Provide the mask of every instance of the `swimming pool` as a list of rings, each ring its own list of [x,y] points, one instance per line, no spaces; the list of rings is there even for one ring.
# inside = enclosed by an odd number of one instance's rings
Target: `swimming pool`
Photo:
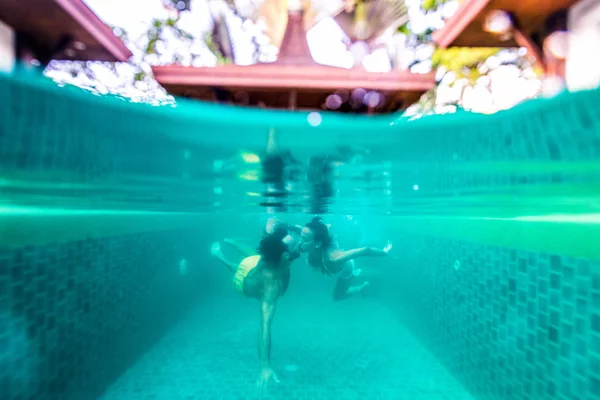
[[[182,102],[176,106],[156,107],[103,97],[37,80],[0,77],[0,185],[2,196],[0,207],[0,381],[7,398],[90,399],[94,398],[223,399],[252,398],[257,369],[256,351],[257,305],[232,293],[230,278],[210,257],[211,242],[232,236],[256,247],[268,213],[302,225],[316,212],[332,223],[343,246],[382,245],[389,239],[395,245],[387,260],[359,261],[361,267],[380,277],[377,296],[334,303],[330,293],[334,283],[299,263],[293,271],[290,293],[283,298],[274,327],[273,358],[283,380],[270,396],[288,399],[596,399],[600,390],[600,211],[600,113],[597,108],[598,90],[531,102],[492,116],[461,114],[406,121],[396,116],[361,118],[322,113],[318,125],[304,113],[267,112]],[[276,132],[280,148],[288,150],[292,158],[281,185],[266,186],[259,178],[268,132]]]

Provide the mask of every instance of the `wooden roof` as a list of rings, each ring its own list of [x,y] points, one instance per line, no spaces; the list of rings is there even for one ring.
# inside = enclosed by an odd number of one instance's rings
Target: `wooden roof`
[[[63,51],[54,55],[54,59],[66,60],[125,61],[130,57],[131,53],[120,39],[116,37],[110,28],[100,20],[82,0],[1,0],[0,5],[0,20],[12,27],[15,31],[27,35],[35,40],[37,44],[45,48],[52,49],[68,37],[79,44],[67,52]]]
[[[460,5],[456,13],[446,21],[445,27],[433,33],[433,39],[440,47],[445,48],[451,46],[478,47],[519,47],[518,38],[514,37],[504,41],[496,36],[484,31],[484,24],[486,16],[490,10],[503,10],[514,16],[517,22],[519,33],[531,38],[534,34],[543,32],[545,22],[548,17],[556,12],[570,7],[579,0],[464,0]]]
[[[269,108],[290,108],[290,93],[295,93],[295,109],[321,109],[328,95],[340,90],[350,91],[360,89],[379,91],[387,101],[378,111],[389,112],[404,109],[418,100],[423,93],[435,86],[434,74],[415,74],[403,71],[395,71],[384,73],[377,73],[356,69],[346,69],[313,65],[300,66],[276,64],[272,63],[247,66],[225,65],[214,67],[187,67],[174,65],[153,67],[155,78],[168,92],[174,95],[209,101],[218,101],[220,94],[231,97],[232,102],[253,106],[263,103]]]
[[[307,42],[302,13],[290,12],[286,31],[282,40],[278,60],[273,63],[266,63],[247,66],[231,65],[220,65],[213,67],[155,66],[153,70],[155,78],[170,94],[208,101],[217,101],[252,106],[263,105],[270,108],[299,109],[322,109],[328,96],[340,90],[349,93],[356,89],[363,89],[367,91],[377,91],[382,98],[380,106],[371,108],[370,112],[389,112],[404,109],[418,100],[420,96],[435,85],[434,73],[426,74],[415,74],[405,71],[395,71],[384,73],[369,72],[362,69],[346,69],[319,65],[311,57]],[[365,107],[350,107],[346,105],[339,111],[363,112]]]

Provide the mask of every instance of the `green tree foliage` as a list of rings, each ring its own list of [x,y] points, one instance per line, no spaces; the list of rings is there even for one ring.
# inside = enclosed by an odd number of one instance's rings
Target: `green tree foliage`
[[[145,32],[136,38],[132,38],[125,30],[119,27],[111,27],[113,31],[126,45],[132,51],[133,55],[127,63],[127,74],[131,79],[121,79],[119,84],[109,87],[97,77],[99,70],[110,71],[116,76],[124,75],[118,71],[123,71],[120,66],[113,63],[67,61],[63,62],[54,61],[50,63],[46,70],[50,74],[54,71],[66,72],[73,78],[88,78],[78,80],[84,88],[101,93],[109,93],[125,95],[132,92],[131,87],[135,88],[139,95],[135,100],[155,102],[158,97],[166,98],[166,94],[160,85],[153,78],[151,66],[158,64],[179,64],[185,61],[192,63],[201,55],[193,51],[193,44],[199,40],[215,55],[220,62],[228,62],[219,54],[218,46],[214,45],[210,32],[206,36],[196,37],[179,26],[181,13],[189,10],[190,1],[174,0],[163,0],[173,13],[165,18],[153,18]],[[176,52],[165,52],[175,41],[182,45],[182,51]]]
[[[452,0],[423,0],[422,4],[421,5],[421,9],[426,12],[434,11],[436,10],[445,3]]]
[[[459,80],[463,78],[468,80],[469,84],[474,85],[478,78],[482,77],[481,65],[485,62],[492,56],[497,54],[502,49],[496,48],[477,48],[455,47],[451,47],[446,49],[437,48],[434,52],[431,59],[432,67],[436,69],[442,67],[447,72],[453,72]]]
[[[463,104],[463,97],[467,89],[474,86],[479,82],[481,77],[485,76],[497,68],[508,65],[516,66],[521,71],[534,68],[530,58],[519,56],[516,49],[511,49],[470,47],[452,47],[444,49],[435,47],[431,37],[432,29],[427,29],[423,32],[416,33],[411,31],[410,23],[399,28],[399,32],[407,35],[415,46],[434,46],[430,61],[432,69],[444,73],[438,76],[439,80],[437,86],[423,96],[417,106],[422,114],[434,112],[436,105],[440,105],[436,100],[438,89],[442,82],[451,86],[459,82],[462,86],[461,97],[453,104],[441,104],[461,108]],[[421,4],[422,11],[426,13],[435,11],[445,4],[453,0],[423,0]],[[492,63],[488,62],[492,56],[504,61]],[[450,73],[452,77],[450,84],[445,77]],[[425,61],[417,60],[417,63]]]

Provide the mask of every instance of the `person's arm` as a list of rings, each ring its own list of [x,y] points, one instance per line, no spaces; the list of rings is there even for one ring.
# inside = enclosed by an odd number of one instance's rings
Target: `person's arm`
[[[388,251],[371,247],[363,247],[346,251],[338,251],[332,252],[329,256],[329,261],[336,263],[344,263],[357,258],[367,256],[388,256]]]
[[[264,286],[261,304],[261,311],[259,337],[259,357],[262,369],[270,369],[271,327],[275,311],[278,294],[278,287],[271,273],[265,272]]]
[[[281,221],[274,217],[272,217],[267,220],[265,231],[267,233],[271,233],[278,227],[283,227],[292,233],[299,235],[302,231],[303,227],[299,225],[286,223]]]
[[[266,154],[269,155],[277,154],[278,152],[278,147],[275,128],[269,128],[267,139],[266,150]]]

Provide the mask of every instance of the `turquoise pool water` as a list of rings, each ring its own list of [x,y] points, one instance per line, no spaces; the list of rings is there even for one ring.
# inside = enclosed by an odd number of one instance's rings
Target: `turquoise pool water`
[[[330,223],[343,247],[395,245],[387,258],[356,261],[375,286],[366,296],[334,303],[331,295],[335,281],[311,270],[302,258],[294,264],[289,292],[281,301],[273,327],[273,366],[282,378],[267,399],[597,399],[600,391],[600,112],[596,106],[600,92],[592,91],[532,102],[493,116],[461,114],[408,121],[398,117],[356,118],[323,113],[316,119],[307,113],[262,112],[180,101],[177,107],[153,107],[95,95],[33,79],[0,76],[0,243],[0,391],[5,399],[255,399],[254,383],[259,372],[257,354],[258,304],[233,292],[230,275],[210,255],[211,243],[229,236],[256,247],[268,215],[302,225],[318,214]],[[268,137],[275,138],[282,166],[265,182]]]

